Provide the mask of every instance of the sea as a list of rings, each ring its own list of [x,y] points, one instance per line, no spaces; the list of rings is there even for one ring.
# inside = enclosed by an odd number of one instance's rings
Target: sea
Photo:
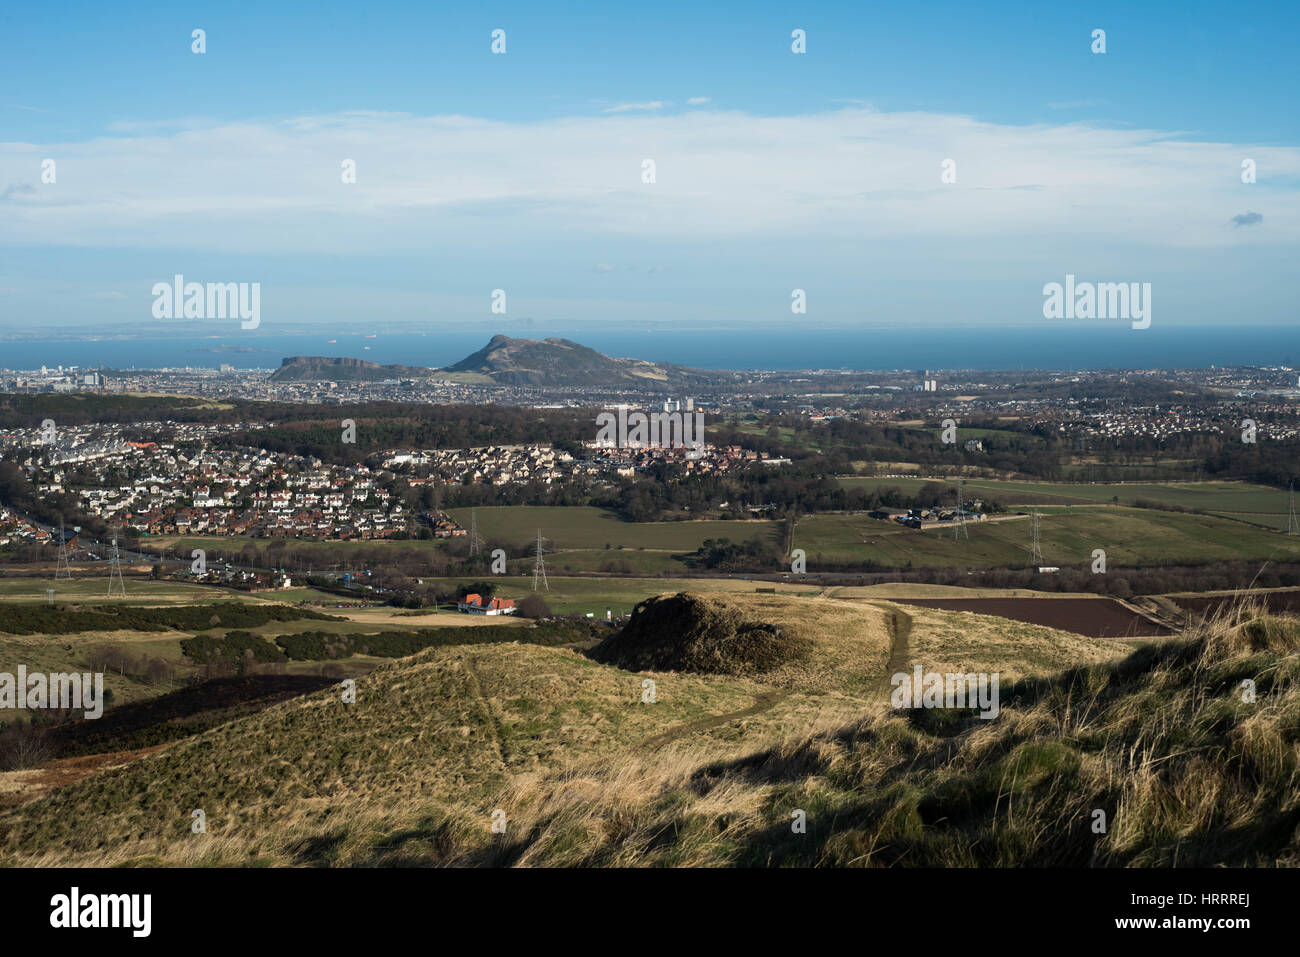
[[[449,365],[482,348],[495,331],[522,338],[564,337],[607,354],[715,370],[1005,370],[1154,369],[1300,365],[1300,322],[1289,326],[1156,326],[1137,331],[1125,324],[957,328],[884,326],[876,328],[731,327],[697,328],[678,324],[647,327],[537,325],[526,329],[441,328],[276,334],[235,329],[224,335],[194,336],[192,324],[168,334],[134,338],[0,338],[0,369],[21,370],[75,366],[114,369],[217,368],[225,363],[237,369],[274,369],[288,356],[350,357],[385,364],[437,367]]]

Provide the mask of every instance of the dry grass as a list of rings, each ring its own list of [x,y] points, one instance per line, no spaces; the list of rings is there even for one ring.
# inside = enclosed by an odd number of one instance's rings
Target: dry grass
[[[772,623],[795,623],[815,642],[812,656],[762,680],[621,671],[565,650],[511,644],[433,649],[380,667],[358,682],[358,703],[343,706],[335,688],[273,706],[0,813],[0,863],[23,865],[448,865],[601,866],[929,865],[934,866],[1243,865],[1300,864],[1300,623],[1247,610],[1198,625],[1176,640],[1130,648],[997,619],[912,608],[911,660],[935,670],[996,670],[1003,674],[1001,716],[984,722],[963,711],[893,712],[878,688],[889,652],[888,606],[758,594],[728,598]],[[190,809],[206,810],[208,833],[190,833]],[[639,702],[644,678],[656,680],[657,704]],[[790,828],[796,809],[806,813],[807,833]],[[505,834],[490,829],[495,809],[505,812]],[[1106,833],[1091,830],[1095,810],[1106,812]],[[1255,681],[1257,700],[1242,700],[1241,682]]]
[[[517,784],[500,799],[516,808],[523,834],[512,860],[528,864],[633,865],[1231,866],[1300,865],[1300,621],[1251,617],[1202,625],[1181,639],[1139,649],[1127,659],[1022,682],[1005,691],[1001,718],[991,723],[949,713],[872,714],[850,725],[813,731],[801,741],[726,755],[679,751],[668,761],[630,755],[616,765],[590,766],[583,773]],[[808,833],[793,833],[789,814],[799,808],[807,813]],[[1242,700],[1241,680],[1255,681],[1258,700]],[[452,857],[459,862],[477,862],[481,844]],[[1105,814],[1105,832],[1094,831],[1098,811]]]
[[[1074,665],[1086,665],[1117,661],[1133,649],[1112,640],[1088,638],[1072,633],[998,617],[965,612],[956,613],[917,606],[899,606],[913,621],[909,652],[912,662],[933,671],[999,673],[1004,683],[1036,674],[1049,674]]]

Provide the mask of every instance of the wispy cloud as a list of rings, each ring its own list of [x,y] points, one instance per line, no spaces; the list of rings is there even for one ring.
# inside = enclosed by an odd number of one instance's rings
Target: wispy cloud
[[[620,104],[606,108],[602,111],[607,114],[613,114],[630,112],[653,111],[661,110],[671,104],[665,101],[646,101],[648,102],[626,103]]]
[[[204,125],[60,143],[0,143],[0,180],[12,201],[0,221],[0,241],[30,245],[124,245],[283,254],[425,251],[457,242],[612,240],[683,243],[793,241],[900,243],[910,237],[978,244],[981,249],[1001,241],[1023,250],[1067,237],[1080,244],[1142,243],[1173,248],[1222,245],[1223,207],[1240,202],[1239,157],[1250,156],[1270,172],[1269,192],[1272,243],[1300,243],[1300,148],[1176,140],[1162,130],[1108,129],[1086,124],[1002,125],[947,114],[882,112],[849,108],[796,116],[756,116],[739,111],[623,112],[531,122],[384,113],[352,113]],[[60,158],[58,187],[35,189],[22,180],[33,175],[33,155]],[[341,162],[356,160],[357,183],[341,182]],[[955,159],[957,182],[943,185],[940,164]],[[656,183],[642,183],[642,161],[656,161]]]
[[[712,97],[703,96],[689,97],[686,101],[688,105],[704,105],[709,103],[712,101]]]

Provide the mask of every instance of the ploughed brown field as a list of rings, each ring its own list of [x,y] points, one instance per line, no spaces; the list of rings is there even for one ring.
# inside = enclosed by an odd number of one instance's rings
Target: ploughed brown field
[[[1107,598],[999,598],[903,599],[891,599],[899,603],[939,609],[970,612],[1000,617],[1058,629],[1093,638],[1155,637],[1170,634],[1170,630],[1135,613],[1117,601]]]
[[[1224,607],[1233,605],[1244,597],[1262,603],[1271,614],[1300,614],[1300,589],[1289,589],[1276,591],[1257,592],[1204,596],[1171,596],[1172,600],[1182,608],[1188,611],[1212,616],[1220,612]]]

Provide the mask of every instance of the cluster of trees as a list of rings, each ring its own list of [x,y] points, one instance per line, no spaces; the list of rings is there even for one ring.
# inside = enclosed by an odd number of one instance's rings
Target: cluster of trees
[[[119,646],[107,645],[98,645],[87,650],[85,664],[93,672],[111,673],[115,672],[119,675],[152,684],[156,684],[170,681],[174,676],[175,670],[173,664],[163,657],[144,654],[137,655]]]
[[[728,538],[706,539],[697,550],[686,561],[688,567],[721,572],[733,572],[775,569],[782,565],[782,557],[775,543],[754,539],[733,544]]]

